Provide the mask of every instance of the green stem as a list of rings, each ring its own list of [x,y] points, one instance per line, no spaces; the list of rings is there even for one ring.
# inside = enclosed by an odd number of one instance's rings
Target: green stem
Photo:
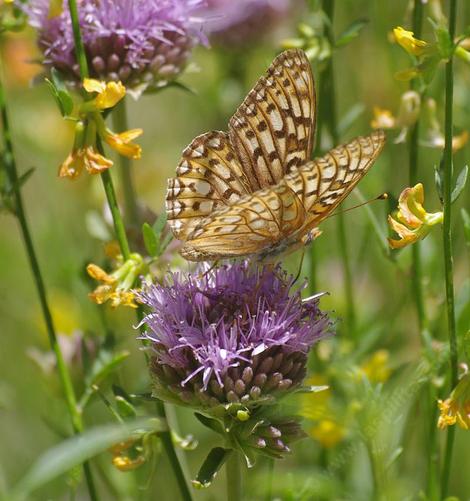
[[[164,448],[176,478],[182,499],[185,501],[191,501],[192,497],[182,468],[176,453],[170,430],[159,434]],[[165,408],[163,402],[158,400],[157,403],[157,414],[166,421],[167,420]]]
[[[112,179],[110,172],[106,169],[101,175],[103,185],[106,195],[108,203],[112,216],[116,237],[118,240],[122,255],[124,260],[130,259],[130,250],[123,220],[120,212]]]
[[[110,172],[106,170],[101,175],[109,206],[112,214],[115,231],[121,250],[124,259],[127,260],[130,255],[130,250],[125,230],[124,223],[119,208]],[[82,80],[89,75],[87,60],[81,36],[78,16],[78,12],[76,0],[68,0],[69,7],[73,28],[75,48],[77,59],[79,61],[80,73]],[[162,441],[170,461],[184,500],[191,501],[191,496],[184,478],[184,475],[175,452],[171,438],[170,432],[162,433]],[[166,420],[166,415],[163,402],[157,401],[158,414]],[[137,311],[137,318],[139,321],[142,317],[142,311],[139,307]],[[98,140],[97,146],[100,153],[103,153],[102,146]]]
[[[240,501],[242,498],[242,484],[241,467],[239,454],[237,451],[233,451],[230,455],[226,463],[226,471],[227,493],[227,501]]]
[[[79,66],[80,75],[82,80],[89,76],[89,71],[87,59],[83,41],[81,36],[77,4],[76,0],[68,0],[69,11],[70,13],[73,32],[75,49],[77,59]]]
[[[34,279],[47,332],[50,346],[55,356],[57,368],[65,396],[66,403],[70,417],[74,433],[81,433],[83,429],[82,417],[78,409],[73,384],[58,341],[48,302],[46,290],[38,260],[26,217],[11,136],[5,93],[2,80],[0,78],[0,102],[3,138],[5,151],[3,157],[5,169],[14,199],[14,212],[20,226],[28,258]],[[97,499],[95,488],[89,465],[86,461],[83,466],[90,497],[93,501]]]
[[[453,126],[453,56],[451,56],[446,64],[445,81],[445,146],[442,163],[443,177],[443,210],[444,214],[443,229],[443,242],[445,273],[446,295],[446,303],[450,352],[450,380],[452,389],[457,384],[458,376],[458,360],[453,277],[453,258],[451,224],[451,202],[453,165],[452,148]],[[441,498],[443,499],[447,496],[455,432],[455,426],[449,426],[448,431],[441,483]],[[450,0],[449,27],[450,40],[455,40],[457,0]]]
[[[336,98],[335,92],[334,71],[332,58],[330,58],[322,75],[321,82],[319,101],[324,103],[321,109],[322,121],[329,131],[333,145],[337,145],[339,141],[339,137],[337,123]],[[347,324],[350,335],[354,335],[355,330],[356,318],[353,290],[352,273],[345,222],[343,212],[338,212],[338,224],[337,228],[338,232],[339,246],[343,270],[345,293],[346,297],[347,319]],[[334,10],[334,0],[323,0],[323,10],[333,26]],[[333,34],[330,30],[329,35],[330,41],[333,45]]]
[[[132,164],[130,159],[121,155],[120,154],[119,159],[121,185],[124,196],[125,210],[125,214],[128,224],[138,229],[140,225],[138,206],[132,175]],[[125,99],[122,99],[115,107],[112,114],[113,126],[116,132],[122,132],[128,129],[128,121],[126,103]]]

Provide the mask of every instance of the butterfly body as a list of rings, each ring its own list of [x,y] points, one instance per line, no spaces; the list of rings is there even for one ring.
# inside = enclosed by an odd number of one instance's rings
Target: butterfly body
[[[313,78],[308,60],[302,50],[285,51],[273,61],[265,76],[261,78],[229,122],[229,132],[213,131],[197,137],[186,149],[176,171],[177,177],[169,180],[166,203],[169,224],[176,238],[185,241],[180,253],[188,260],[197,261],[252,256],[267,259],[292,251],[308,243],[319,234],[317,226],[349,193],[370,167],[382,148],[385,138],[383,131],[375,131],[370,136],[358,137],[349,143],[335,148],[322,157],[309,161],[315,125],[315,95]]]

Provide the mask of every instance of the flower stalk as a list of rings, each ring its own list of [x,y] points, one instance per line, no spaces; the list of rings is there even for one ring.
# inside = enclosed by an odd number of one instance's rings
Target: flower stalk
[[[130,249],[125,230],[124,222],[120,212],[111,176],[107,169],[101,175],[101,177],[113,219],[114,228],[122,253],[123,258],[126,262],[131,256]],[[160,437],[167,453],[182,496],[185,501],[191,501],[192,498],[187,485],[183,470],[175,452],[170,430],[161,433]],[[68,4],[72,21],[76,55],[79,62],[80,70],[80,76],[82,81],[89,76],[88,66],[84,47],[81,36],[77,4],[76,0],[68,0]],[[157,400],[157,414],[166,421],[166,415],[163,403]],[[99,153],[103,152],[101,143],[97,140],[97,146]],[[137,319],[140,321],[142,313],[138,307],[137,312]]]
[[[227,501],[240,501],[242,498],[242,485],[241,464],[239,453],[236,451],[232,451],[226,463],[226,475],[227,497]]]
[[[452,146],[453,130],[453,89],[454,85],[453,64],[453,53],[446,62],[445,77],[445,147],[442,162],[443,184],[443,210],[444,214],[443,229],[443,243],[445,274],[447,319],[450,353],[450,367],[449,374],[452,389],[456,386],[458,379],[458,359],[456,329],[453,272],[453,256],[451,227],[453,154]],[[447,494],[450,474],[455,433],[455,427],[449,427],[447,437],[441,483],[441,499],[446,498]],[[450,0],[449,23],[449,35],[451,40],[455,39],[457,0]]]
[[[123,191],[125,207],[125,216],[129,225],[135,228],[139,228],[139,213],[132,173],[132,161],[127,157],[120,155],[119,160],[121,187]],[[112,113],[113,127],[118,133],[128,130],[128,122],[126,102],[124,98],[117,104]]]
[[[36,287],[51,349],[54,353],[55,359],[74,433],[78,434],[83,431],[83,423],[81,414],[77,406],[77,401],[70,374],[64,359],[57,336],[47,297],[46,289],[26,217],[21,191],[21,185],[18,174],[11,136],[5,93],[2,79],[0,79],[0,108],[4,146],[3,160],[8,181],[11,187],[14,200],[14,213],[20,226],[26,251]],[[98,499],[89,463],[84,461],[83,467],[90,499],[94,501]]]

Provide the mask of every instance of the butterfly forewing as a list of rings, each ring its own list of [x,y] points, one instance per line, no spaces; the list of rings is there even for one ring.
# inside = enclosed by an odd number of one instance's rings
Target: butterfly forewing
[[[278,183],[291,169],[300,165],[309,158],[313,139],[315,123],[315,94],[313,78],[309,61],[304,53],[298,50],[290,50],[279,55],[270,66],[265,77],[261,78],[239,108],[230,121],[229,126],[230,138],[245,172],[254,190],[261,189]]]
[[[315,227],[341,203],[354,188],[371,167],[384,146],[386,138],[384,131],[378,130],[367,136],[360,136],[348,143],[337,147],[331,150],[324,156],[314,160],[298,170],[298,174],[307,181],[309,177],[315,176],[310,186],[305,182],[306,189],[302,199],[306,209],[307,215],[302,231]]]
[[[185,239],[199,221],[219,208],[234,202],[244,195],[251,192],[247,178],[237,160],[227,134],[223,132],[213,131],[197,137],[185,150],[176,171],[178,177],[169,179],[166,200],[166,207],[169,224],[176,238]]]

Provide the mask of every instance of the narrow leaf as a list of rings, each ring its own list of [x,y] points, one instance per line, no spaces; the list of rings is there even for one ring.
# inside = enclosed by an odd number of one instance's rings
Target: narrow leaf
[[[467,245],[468,246],[470,247],[470,216],[466,209],[462,208],[461,211],[461,216],[463,221],[464,229],[464,233]]]
[[[194,414],[196,418],[202,424],[212,430],[218,433],[223,434],[224,434],[224,429],[222,424],[217,420],[206,416],[197,412],[194,413]]]
[[[115,399],[117,411],[120,416],[125,419],[134,418],[137,416],[136,410],[132,404],[123,397],[118,395],[119,396],[115,396]]]
[[[151,257],[157,256],[159,247],[159,243],[155,234],[154,229],[147,223],[142,224],[142,232],[145,246],[147,251]]]
[[[461,171],[457,178],[455,186],[452,192],[451,199],[451,203],[454,203],[458,198],[462,192],[466,184],[468,173],[468,166],[466,165]]]
[[[232,449],[228,449],[217,447],[211,450],[206,458],[199,471],[195,480],[192,481],[193,486],[198,489],[209,487],[218,472],[233,451]]]
[[[105,350],[101,350],[93,365],[90,373],[86,379],[88,387],[99,383],[103,380],[121,364],[130,354],[128,351],[123,351],[115,353]]]
[[[368,24],[369,20],[365,18],[361,18],[356,20],[349,25],[339,36],[336,41],[335,46],[340,47],[344,46],[348,44],[359,35],[362,29]]]
[[[72,437],[51,448],[41,455],[15,487],[9,499],[31,499],[30,494],[35,490],[59,476],[67,472],[76,466],[105,451],[116,443],[124,441],[139,433],[165,430],[164,424],[159,420],[154,418],[150,419],[146,418],[133,421],[125,424],[115,424],[96,427],[87,431],[79,436]]]
[[[156,234],[160,235],[163,231],[167,222],[167,215],[165,211],[158,216],[153,225],[153,229]]]

